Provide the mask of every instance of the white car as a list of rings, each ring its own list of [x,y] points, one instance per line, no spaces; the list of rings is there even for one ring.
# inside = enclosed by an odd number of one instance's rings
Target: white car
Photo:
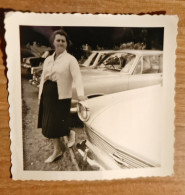
[[[162,82],[162,78],[163,56],[163,51],[147,50],[125,50],[121,51],[117,51],[116,53],[109,53],[110,55],[100,63],[96,69],[88,68],[82,68],[81,70],[84,87],[85,95],[89,98],[105,95],[118,92],[149,86],[163,83]],[[76,111],[77,96],[76,91],[74,86],[73,88],[73,99],[72,103],[73,105],[71,111],[74,112]]]
[[[161,157],[160,155],[161,147],[161,142],[160,137],[163,130],[163,114],[160,109],[162,106],[161,96],[162,88],[160,84],[152,86],[116,93],[87,100],[78,104],[78,114],[80,119],[84,122],[86,135],[87,135],[87,140],[77,145],[78,150],[85,156],[87,156],[87,160],[92,161],[92,158],[100,168],[109,170],[120,169],[142,168],[153,167],[159,167],[161,163],[160,161]],[[90,159],[88,156],[90,153]]]

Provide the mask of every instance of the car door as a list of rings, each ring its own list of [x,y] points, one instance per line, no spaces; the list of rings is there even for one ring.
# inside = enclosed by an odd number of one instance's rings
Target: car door
[[[143,87],[149,86],[162,83],[162,55],[148,55],[146,56],[141,56],[139,57],[135,67],[133,70],[132,74],[129,77],[129,89],[133,89]]]
[[[128,90],[128,75],[123,75],[116,71],[116,72],[109,73],[106,71],[101,71],[100,74],[90,76],[92,75],[88,74],[86,78],[86,74],[82,76],[84,81],[84,85],[85,95],[89,97],[90,96],[99,95],[97,94],[102,95],[109,94],[123,91]]]

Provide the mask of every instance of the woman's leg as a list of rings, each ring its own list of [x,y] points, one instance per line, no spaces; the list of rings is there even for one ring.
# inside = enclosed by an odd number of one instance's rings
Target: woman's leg
[[[49,163],[53,162],[56,158],[60,157],[63,153],[60,146],[60,138],[54,138],[56,139],[52,139],[52,141],[54,149],[53,153],[50,157],[49,155],[49,158],[45,160],[45,163]]]
[[[71,130],[70,129],[70,134],[69,134],[67,146],[70,147],[72,147],[75,143],[75,131]]]

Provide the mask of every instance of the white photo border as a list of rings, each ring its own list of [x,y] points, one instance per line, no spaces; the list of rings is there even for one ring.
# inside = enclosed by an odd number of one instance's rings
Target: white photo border
[[[57,14],[8,12],[5,18],[5,37],[7,45],[6,47],[8,74],[7,72],[8,80],[8,87],[9,95],[8,99],[10,106],[9,110],[10,116],[10,120],[9,124],[11,130],[10,134],[11,144],[11,160],[12,166],[11,170],[13,179],[18,180],[95,180],[116,179],[159,176],[168,176],[174,173],[173,167],[174,163],[174,143],[175,139],[174,137],[175,127],[174,123],[175,117],[175,63],[176,55],[175,53],[177,45],[176,41],[178,17],[176,16],[154,15],[145,15],[141,16],[133,15],[120,15],[100,14],[96,15],[88,14]],[[20,42],[20,36],[19,27],[20,25],[41,26],[91,26],[122,27],[164,27],[164,45],[163,49],[164,53],[163,64],[164,64],[163,71],[163,91],[164,110],[167,122],[165,123],[163,139],[162,158],[162,162],[161,167],[140,169],[132,169],[120,171],[64,171],[27,171],[23,169],[23,148],[22,125],[22,110],[21,89]]]

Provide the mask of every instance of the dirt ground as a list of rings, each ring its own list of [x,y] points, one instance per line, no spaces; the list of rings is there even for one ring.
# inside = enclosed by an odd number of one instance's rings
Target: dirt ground
[[[38,89],[30,84],[28,76],[22,73],[22,101],[23,135],[23,146],[24,168],[26,170],[31,170],[54,171],[73,171],[77,170],[75,165],[72,161],[69,149],[65,146],[63,138],[61,138],[61,147],[64,152],[62,156],[51,163],[47,164],[43,162],[52,154],[52,145],[49,139],[46,138],[42,135],[41,130],[37,128],[38,107],[39,107],[38,100]],[[76,133],[76,143],[73,147],[72,150],[74,154],[79,170],[85,171],[86,170],[97,170],[97,167],[91,167],[88,163],[83,161],[81,156],[78,152],[76,148],[76,144],[87,138],[83,129],[83,124],[79,120],[75,114],[71,118],[71,125]]]

